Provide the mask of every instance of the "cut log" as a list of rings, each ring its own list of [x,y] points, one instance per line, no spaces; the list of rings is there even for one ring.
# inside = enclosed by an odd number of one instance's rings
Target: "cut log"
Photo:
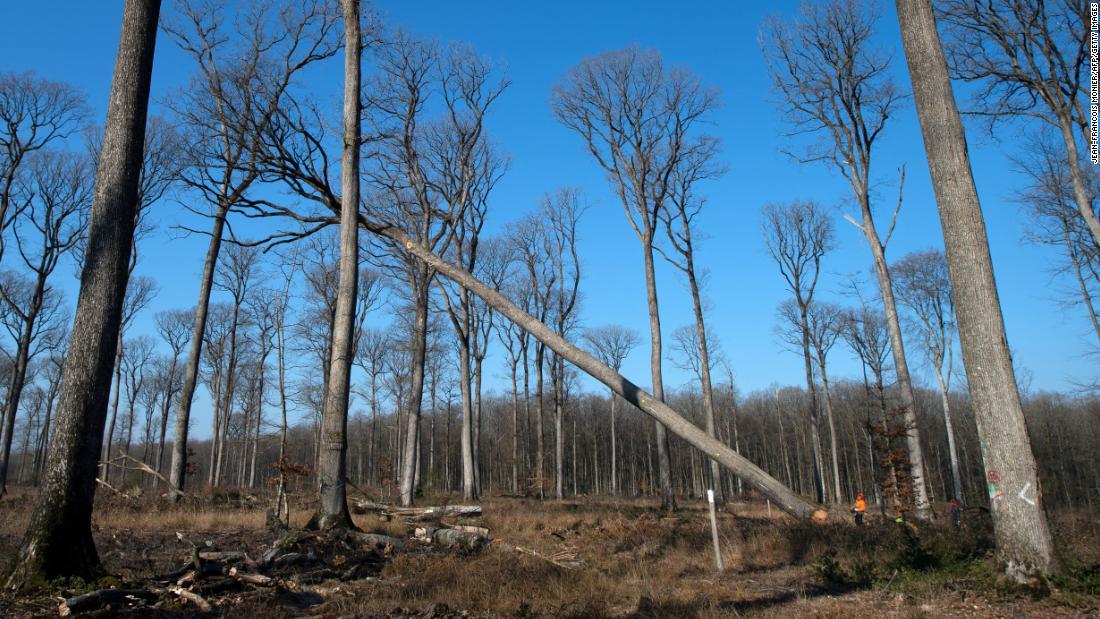
[[[487,538],[490,537],[490,532],[489,528],[470,525],[444,523],[441,523],[444,527],[468,533],[479,535]]]
[[[486,535],[449,528],[417,527],[414,532],[414,536],[421,541],[443,549],[456,550],[471,552],[478,551],[490,542]]]
[[[393,516],[408,520],[426,520],[447,517],[476,517],[482,514],[481,505],[454,505],[419,507],[399,507],[386,505],[368,501],[357,501],[352,507],[352,511],[357,514],[374,513]]]
[[[348,530],[347,535],[348,539],[353,541],[362,547],[370,547],[383,556],[390,556],[395,552],[403,549],[403,543],[400,539],[382,534],[366,533]]]
[[[212,611],[212,607],[210,603],[205,600],[201,595],[180,587],[173,587],[168,590],[194,606],[202,613],[208,613]]]
[[[156,599],[156,594],[143,589],[104,589],[66,599],[60,604],[58,610],[60,616],[65,617],[80,613],[101,609],[109,605],[119,604],[125,602],[129,604],[141,601]]]
[[[229,576],[241,582],[259,586],[270,586],[274,584],[275,580],[268,576],[261,574],[240,572],[236,567],[229,569]]]

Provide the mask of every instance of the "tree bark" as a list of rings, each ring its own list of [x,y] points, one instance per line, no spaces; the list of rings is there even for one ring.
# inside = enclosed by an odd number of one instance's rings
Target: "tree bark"
[[[965,367],[972,398],[989,490],[998,557],[1007,575],[1018,580],[1048,574],[1057,569],[1036,468],[1007,342],[982,213],[970,165],[965,135],[948,74],[930,0],[897,0],[897,11],[917,109],[941,221]]]
[[[354,335],[359,266],[358,220],[360,196],[360,91],[361,67],[360,0],[343,0],[345,74],[343,118],[344,126],[341,168],[342,176],[339,278],[330,354],[330,365],[322,412],[319,464],[320,487],[318,511],[311,520],[311,526],[318,529],[354,528],[347,505],[346,486],[347,424],[351,366],[354,355]]]
[[[81,275],[81,286],[65,364],[59,401],[57,429],[48,453],[46,482],[38,496],[13,571],[6,582],[9,589],[25,589],[65,575],[93,579],[101,568],[90,529],[98,458],[101,449],[112,367],[120,327],[137,206],[147,110],[160,4],[159,0],[126,0],[105,129],[88,228],[88,249]]]
[[[186,484],[187,448],[191,408],[197,384],[200,363],[215,268],[217,264],[228,207],[223,203],[215,215],[203,271],[198,300],[196,307],[190,346],[177,408],[172,454],[170,481],[175,488],[183,490]],[[173,492],[173,499],[178,500],[182,496]]]
[[[664,402],[662,361],[662,339],[654,265],[652,236],[643,244],[644,260],[651,341],[651,352],[650,359],[653,394],[660,403]],[[672,484],[671,462],[669,450],[669,442],[666,429],[660,420],[655,420],[655,436],[657,444],[658,476],[662,508],[666,510],[675,510],[676,504]]]

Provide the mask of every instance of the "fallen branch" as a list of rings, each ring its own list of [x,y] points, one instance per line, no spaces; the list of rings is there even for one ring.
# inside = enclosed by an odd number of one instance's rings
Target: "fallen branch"
[[[239,581],[249,584],[260,586],[272,586],[276,580],[266,575],[255,573],[249,573],[241,572],[234,567],[229,569],[229,576]]]
[[[198,594],[180,587],[171,587],[169,591],[186,601],[197,607],[200,612],[207,613],[212,611],[212,606],[203,597]]]
[[[166,484],[174,496],[183,497],[187,496],[184,492],[174,485],[164,476],[144,462],[127,454],[121,454],[104,464],[112,464],[121,460],[128,460],[136,464],[142,470],[154,476]]]
[[[134,601],[156,599],[156,594],[143,589],[104,589],[65,599],[59,606],[58,611],[60,616],[65,617],[84,612],[101,609],[109,605],[125,601]]]
[[[379,513],[408,520],[420,520],[447,517],[476,517],[482,515],[482,509],[480,505],[454,505],[419,507],[395,507],[369,501],[357,501],[352,507],[352,511],[357,514],[372,513]]]

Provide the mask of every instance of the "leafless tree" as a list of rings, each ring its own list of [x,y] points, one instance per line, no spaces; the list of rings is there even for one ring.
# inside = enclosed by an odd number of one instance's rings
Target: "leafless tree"
[[[7,476],[16,416],[37,336],[41,335],[42,328],[50,326],[49,316],[57,309],[49,307],[49,297],[58,294],[50,288],[49,281],[60,261],[73,247],[84,229],[91,198],[91,169],[86,159],[78,155],[40,151],[31,156],[16,182],[11,199],[20,215],[12,226],[19,257],[26,274],[0,280],[0,296],[11,314],[18,318],[19,326],[14,337],[15,348],[14,363],[4,407],[0,457],[0,497],[6,492]]]
[[[796,201],[785,205],[768,203],[763,210],[763,230],[768,251],[777,265],[793,296],[793,307],[789,307],[789,318],[794,321],[796,346],[803,357],[807,390],[809,398],[806,416],[811,432],[811,442],[815,467],[815,486],[818,502],[826,501],[826,494],[819,424],[817,392],[813,376],[813,360],[808,316],[821,272],[821,259],[833,249],[834,239],[833,227],[824,210],[817,203],[810,201]]]
[[[155,461],[157,470],[163,473],[164,467],[164,449],[168,420],[171,410],[171,405],[180,387],[179,361],[188,340],[190,327],[193,323],[193,312],[189,310],[170,310],[158,312],[155,316],[157,331],[170,350],[167,372],[168,379],[164,385],[165,392],[161,401],[162,408],[161,413],[159,438]]]
[[[156,284],[152,278],[143,276],[129,278],[124,299],[119,329],[119,340],[116,347],[113,383],[113,391],[111,408],[103,450],[100,475],[104,481],[109,481],[110,463],[110,451],[114,438],[114,432],[121,400],[122,374],[123,361],[125,353],[125,336],[134,319],[153,299],[157,292]],[[131,258],[127,272],[132,273],[134,252],[131,247]]]
[[[180,0],[177,21],[163,25],[165,32],[199,66],[190,86],[168,102],[183,126],[187,167],[182,177],[183,184],[208,204],[212,212],[197,211],[213,219],[208,250],[205,258],[183,386],[177,411],[171,475],[172,485],[181,490],[185,483],[188,429],[215,270],[229,213],[247,204],[249,191],[261,174],[256,162],[259,138],[270,123],[295,75],[311,63],[333,56],[340,47],[334,36],[340,16],[328,0],[249,5],[236,20],[234,29],[225,22],[234,13],[221,1]]]
[[[1068,271],[1072,274],[1077,289],[1072,298],[1086,309],[1092,328],[1100,344],[1100,318],[1098,318],[1095,299],[1100,281],[1100,250],[1078,210],[1074,198],[1068,163],[1057,147],[1042,134],[1031,139],[1026,153],[1014,158],[1015,166],[1029,181],[1015,198],[1023,207],[1033,225],[1026,227],[1025,238],[1037,244],[1053,246],[1061,251],[1067,264],[1059,264],[1055,269],[1056,275]],[[1093,165],[1083,170],[1089,202],[1094,205],[1100,195],[1100,174]]]
[[[872,38],[879,11],[873,0],[832,0],[823,4],[804,4],[797,20],[771,19],[764,28],[762,44],[773,80],[783,99],[793,135],[813,135],[819,139],[796,159],[803,162],[821,161],[836,168],[848,182],[861,214],[860,222],[849,220],[863,233],[872,255],[891,338],[891,343],[906,428],[916,517],[931,517],[913,391],[904,349],[904,343],[885,252],[896,223],[901,204],[900,195],[885,237],[879,235],[872,206],[871,173],[872,149],[903,98],[889,77],[889,55],[873,46]],[[904,185],[904,171],[902,167],[900,185]]]
[[[29,72],[20,74],[12,73],[0,73],[0,259],[4,257],[8,232],[24,205],[12,204],[21,170],[36,152],[42,151],[55,142],[62,141],[81,129],[86,119],[88,111],[82,94],[70,85],[41,78]]]
[[[969,161],[964,130],[948,74],[946,57],[941,46],[931,3],[919,0],[896,0],[900,28],[944,236],[945,249],[958,321],[961,347],[980,440],[983,444],[982,459],[991,488],[990,497],[998,557],[1008,576],[1019,581],[1058,570],[1043,504],[1043,498],[1003,323],[983,216]]]
[[[842,325],[842,309],[834,303],[818,300],[810,303],[807,313],[807,327],[821,381],[825,414],[828,425],[830,444],[831,462],[833,477],[833,497],[836,502],[842,502],[841,481],[838,445],[832,395],[827,369],[827,356],[841,335]]]
[[[1090,137],[1088,108],[1089,92],[1089,55],[1088,36],[1090,19],[1088,3],[1074,0],[1016,0],[992,4],[975,0],[948,0],[936,4],[935,10],[946,35],[949,69],[955,78],[981,85],[974,97],[976,108],[973,112],[994,122],[1000,117],[1033,118],[1055,129],[1062,138],[1064,151],[1062,164],[1069,177],[1072,202],[1091,235],[1094,249],[1100,248],[1100,226],[1095,203],[1091,198],[1085,154],[1097,146]]]
[[[707,273],[698,271],[695,264],[697,244],[701,236],[696,220],[706,202],[698,193],[697,184],[701,181],[717,178],[724,172],[724,168],[715,162],[718,146],[718,140],[707,138],[700,142],[699,148],[690,151],[673,174],[673,185],[669,198],[670,205],[661,215],[672,252],[664,252],[659,245],[654,246],[667,260],[685,275],[691,295],[695,324],[699,371],[698,375],[702,389],[706,430],[712,436],[716,436],[716,416],[711,375],[710,345],[705,320],[705,307],[702,292]],[[722,503],[722,487],[719,464],[710,459],[710,487],[714,490],[716,502]]]
[[[622,364],[633,348],[640,344],[640,337],[636,331],[616,324],[585,330],[584,338],[593,354],[603,363],[617,372],[621,369]],[[617,399],[612,389],[610,412],[610,494],[616,497],[618,490],[618,467],[616,427]]]
[[[10,589],[20,589],[63,576],[96,577],[100,565],[90,527],[95,487],[96,466],[100,452],[113,356],[116,348],[127,273],[137,203],[147,107],[160,2],[156,0],[126,0],[106,126],[89,223],[91,253],[82,272],[80,293],[70,338],[59,399],[57,428],[47,457],[45,486],[40,490],[14,568],[5,585]]]
[[[894,264],[893,270],[897,284],[899,301],[916,317],[917,329],[926,357],[933,367],[940,392],[952,479],[952,496],[961,502],[963,493],[958,453],[949,397],[952,372],[952,353],[954,346],[955,314],[948,268],[944,254],[939,249],[909,253]]]
[[[676,173],[699,149],[709,149],[712,139],[695,134],[698,126],[717,103],[717,91],[703,85],[698,77],[685,68],[666,68],[657,51],[627,48],[594,56],[579,63],[554,90],[552,105],[558,120],[579,134],[598,163],[609,175],[612,186],[641,245],[645,272],[651,343],[651,377],[654,393],[658,400],[664,400],[660,319],[654,261],[654,246],[662,213],[668,208]],[[665,428],[659,424],[656,428],[658,452],[658,465],[663,507],[674,508],[671,465]]]

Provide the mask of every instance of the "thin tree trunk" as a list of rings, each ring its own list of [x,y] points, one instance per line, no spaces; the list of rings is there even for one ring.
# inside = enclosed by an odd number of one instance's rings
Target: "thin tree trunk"
[[[645,273],[651,342],[650,364],[653,395],[660,403],[664,403],[662,357],[662,338],[654,266],[652,237],[643,245]],[[665,426],[659,421],[655,421],[655,436],[657,444],[657,464],[662,508],[666,510],[675,510],[676,504],[672,484],[672,476],[669,443]]]
[[[970,166],[964,130],[952,90],[930,0],[897,0],[897,13],[942,226],[963,355],[987,477],[990,483],[991,509],[999,558],[1008,575],[1018,580],[1053,572],[1057,569],[1050,532],[1043,508],[1043,498],[1007,343],[982,212]]]
[[[201,280],[198,301],[195,308],[195,315],[187,363],[184,374],[177,410],[173,444],[170,480],[173,487],[182,491],[186,486],[187,448],[191,407],[197,385],[199,368],[215,268],[218,260],[225,222],[228,211],[228,205],[222,204],[215,215]],[[173,492],[173,499],[178,500],[181,496]]]

